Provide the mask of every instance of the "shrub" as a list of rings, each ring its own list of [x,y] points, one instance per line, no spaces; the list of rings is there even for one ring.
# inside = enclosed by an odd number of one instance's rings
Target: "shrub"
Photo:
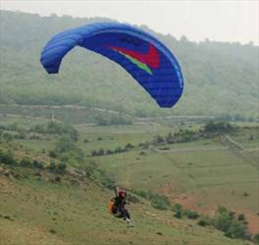
[[[1,138],[7,141],[7,142],[12,141],[14,137],[13,136],[12,134],[7,133],[3,133],[2,137]]]
[[[161,210],[165,210],[169,208],[170,204],[170,203],[167,197],[154,193],[153,193],[150,191],[145,190],[141,189],[137,190],[132,190],[132,192],[139,196],[140,196],[150,201],[151,201],[151,205],[155,208]]]
[[[102,156],[106,154],[105,153],[104,149],[100,149],[98,153],[98,156]]]
[[[170,205],[170,203],[167,197],[157,194],[154,194],[150,193],[150,197],[152,206],[157,209],[162,210],[167,210]]]
[[[56,173],[64,174],[66,172],[67,166],[65,163],[61,163],[57,165],[56,168]]]
[[[207,123],[204,128],[204,132],[213,133],[228,133],[233,131],[234,129],[232,125],[228,123],[223,122],[219,122],[215,123],[212,121],[211,121]]]
[[[245,215],[243,214],[239,214],[237,219],[239,220],[237,221],[246,221]]]
[[[43,169],[44,169],[44,164],[43,163],[36,160],[33,160],[32,165],[34,168]]]
[[[202,216],[197,223],[198,225],[203,227],[210,226],[212,223],[212,221],[210,217],[206,216]]]
[[[51,172],[55,172],[56,166],[55,162],[54,161],[50,161],[50,163],[48,167],[46,168]]]
[[[245,196],[243,197],[248,197],[250,195],[246,192],[245,191],[243,195]]]
[[[57,157],[57,153],[54,151],[50,151],[48,155],[49,157],[56,158]]]
[[[188,216],[186,217],[190,219],[195,219],[199,218],[199,214],[197,212],[193,211],[187,209],[187,210],[184,211],[184,215]]]
[[[230,229],[231,224],[233,220],[233,216],[226,208],[222,207],[220,207],[217,212],[217,213],[216,217],[215,217],[213,222],[215,227],[220,230],[226,232]]]
[[[98,156],[98,152],[94,150],[94,151],[91,152],[91,156],[93,157]]]
[[[165,142],[164,138],[162,136],[158,135],[158,137],[157,135],[153,143],[155,145],[164,144]]]
[[[8,165],[15,165],[17,164],[16,160],[15,160],[12,152],[10,151],[8,151],[4,149],[0,149],[0,163],[2,163]]]
[[[53,234],[56,234],[56,230],[54,229],[50,229],[49,232]]]
[[[249,235],[247,231],[245,219],[244,215],[239,215],[238,218],[235,218],[235,213],[230,211],[223,207],[220,207],[217,212],[216,216],[214,217],[213,222],[214,227],[222,231],[223,231],[226,236],[231,238],[246,239],[250,239]]]
[[[64,163],[57,164],[53,161],[52,160],[47,168],[50,172],[54,173],[63,174],[66,172],[67,167],[68,166]]]
[[[114,153],[113,151],[108,149],[106,152],[106,155],[110,155]]]
[[[32,167],[32,161],[29,157],[25,157],[20,161],[20,165],[24,167]]]
[[[259,233],[258,233],[254,235],[253,240],[255,244],[259,245]]]
[[[125,147],[125,149],[130,150],[134,148],[134,146],[130,143],[128,143]]]
[[[117,147],[114,151],[114,153],[122,153],[124,151],[121,147]]]
[[[180,204],[176,203],[177,204],[174,204],[172,208],[175,213],[174,217],[178,218],[179,219],[183,218],[182,217],[182,206]]]
[[[245,225],[239,222],[235,221],[233,221],[230,226],[228,230],[225,233],[226,236],[232,238],[247,239],[248,236]]]

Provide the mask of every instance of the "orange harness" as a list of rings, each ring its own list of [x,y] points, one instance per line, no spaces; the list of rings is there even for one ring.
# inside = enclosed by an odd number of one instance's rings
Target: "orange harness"
[[[109,213],[111,214],[115,214],[113,213],[115,202],[112,198],[109,203]]]

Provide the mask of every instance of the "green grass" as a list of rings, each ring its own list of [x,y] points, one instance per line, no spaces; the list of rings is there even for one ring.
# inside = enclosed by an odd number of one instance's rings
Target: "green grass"
[[[125,147],[129,143],[135,146],[142,142],[150,141],[154,138],[156,131],[154,131],[153,127],[149,125],[131,125],[127,126],[123,126],[91,127],[77,127],[80,133],[80,139],[78,145],[88,154],[92,152],[90,151],[102,149],[109,150],[107,149],[113,150],[119,147]],[[165,132],[168,129],[164,129],[161,131]],[[90,142],[86,143],[83,141],[87,140]]]
[[[170,211],[164,212],[155,210],[148,204],[131,204],[130,208],[135,224],[135,228],[127,228],[125,223],[121,220],[113,217],[108,213],[107,206],[109,199],[113,194],[101,188],[90,182],[80,182],[80,185],[74,185],[66,181],[59,184],[52,183],[43,179],[39,180],[35,177],[29,175],[27,179],[15,180],[11,181],[5,177],[1,177],[1,225],[0,227],[1,245],[11,245],[15,244],[24,245],[32,244],[36,245],[49,244],[83,244],[104,245],[119,244],[166,244],[179,245],[183,244],[198,245],[216,245],[220,244],[231,245],[241,245],[246,244],[241,241],[229,239],[223,236],[223,233],[207,228],[203,228],[198,226],[193,222],[186,220],[183,221],[175,219]]]
[[[52,140],[45,142],[47,141],[39,140],[17,140],[18,143],[31,150],[35,152],[42,152],[43,148],[44,149],[47,151],[54,149],[55,147],[56,140]]]
[[[81,186],[74,186],[67,183],[56,185],[47,181],[38,181],[36,177],[31,177],[26,180],[15,181],[5,188],[10,188],[12,195],[0,197],[2,214],[17,217],[12,221],[1,218],[5,228],[1,228],[7,245],[16,244],[15,237],[10,234],[10,230],[17,229],[17,238],[25,244],[36,244],[37,241],[41,241],[40,245],[49,243],[60,244],[105,244],[119,244],[123,243],[142,244],[183,244],[198,245],[221,244],[238,244],[238,242],[224,238],[221,233],[198,227],[192,222],[175,220],[172,213],[168,211],[162,212],[153,209],[149,204],[145,205],[139,204],[130,206],[137,224],[137,229],[129,231],[120,220],[112,219],[107,212],[107,204],[112,194],[90,182]],[[220,205],[225,205],[231,210],[243,213],[250,212],[255,216],[258,212],[258,170],[248,162],[230,149],[216,149],[224,146],[219,138],[167,145],[173,152],[158,152],[153,148],[143,150],[138,147],[127,153],[91,158],[86,158],[87,162],[93,160],[99,167],[115,177],[119,185],[132,189],[143,189],[161,193],[168,196],[173,202],[182,202],[176,197],[183,196],[193,198],[191,208],[199,210],[215,210]],[[165,127],[149,125],[116,126],[102,127],[91,127],[82,125],[76,127],[79,133],[79,140],[76,144],[88,155],[94,150],[105,149],[113,150],[118,147],[123,147],[129,143],[136,145],[142,142],[151,141],[157,134],[165,136],[171,129]],[[47,152],[55,148],[57,136],[43,136],[41,140],[15,140],[10,145],[17,145],[19,151],[27,151],[29,155],[39,156],[44,148]],[[241,128],[232,138],[250,149],[257,145],[257,131],[253,128]],[[257,158],[258,151],[254,151],[244,154],[252,154]],[[55,212],[59,214],[58,220],[53,220]],[[247,138],[251,135],[255,136],[252,142]],[[51,233],[49,229],[54,229],[57,233]],[[103,236],[97,235],[101,229]],[[148,213],[157,214],[156,218]],[[90,142],[84,143],[85,138]],[[156,232],[163,232],[162,236]],[[19,148],[21,144],[25,148]],[[248,196],[243,195],[248,192]]]

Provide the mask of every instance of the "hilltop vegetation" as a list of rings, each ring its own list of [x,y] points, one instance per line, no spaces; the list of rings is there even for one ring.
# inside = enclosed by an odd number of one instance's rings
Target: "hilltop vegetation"
[[[71,52],[69,56],[65,58],[59,76],[48,76],[42,68],[39,62],[39,55],[44,45],[51,36],[65,29],[98,21],[107,21],[107,19],[95,18],[90,19],[72,18],[68,16],[58,17],[54,15],[47,17],[16,12],[1,11],[1,104],[52,105],[80,105],[88,107],[99,107],[143,117],[148,116],[171,114],[176,115],[212,115],[230,119],[237,119],[256,120],[258,115],[258,48],[251,44],[243,45],[236,43],[222,43],[206,40],[200,43],[191,42],[184,36],[180,41],[169,35],[161,35],[143,26],[141,28],[153,34],[166,43],[180,61],[185,79],[185,89],[183,97],[174,110],[160,110],[155,103],[126,72],[114,63],[98,55],[78,48]],[[14,108],[10,107],[4,107],[6,113],[13,112]]]

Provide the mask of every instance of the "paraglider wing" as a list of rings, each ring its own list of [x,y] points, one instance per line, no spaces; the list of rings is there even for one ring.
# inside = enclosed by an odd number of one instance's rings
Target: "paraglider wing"
[[[124,68],[156,101],[160,107],[172,107],[180,99],[183,89],[183,79],[179,64],[168,48],[157,39],[149,34],[139,29],[126,24],[114,23],[96,23],[65,31],[60,33],[55,36],[48,42],[41,55],[41,63],[48,73],[58,73],[61,62],[64,56],[75,46],[79,46],[90,50],[100,54],[114,61]]]

